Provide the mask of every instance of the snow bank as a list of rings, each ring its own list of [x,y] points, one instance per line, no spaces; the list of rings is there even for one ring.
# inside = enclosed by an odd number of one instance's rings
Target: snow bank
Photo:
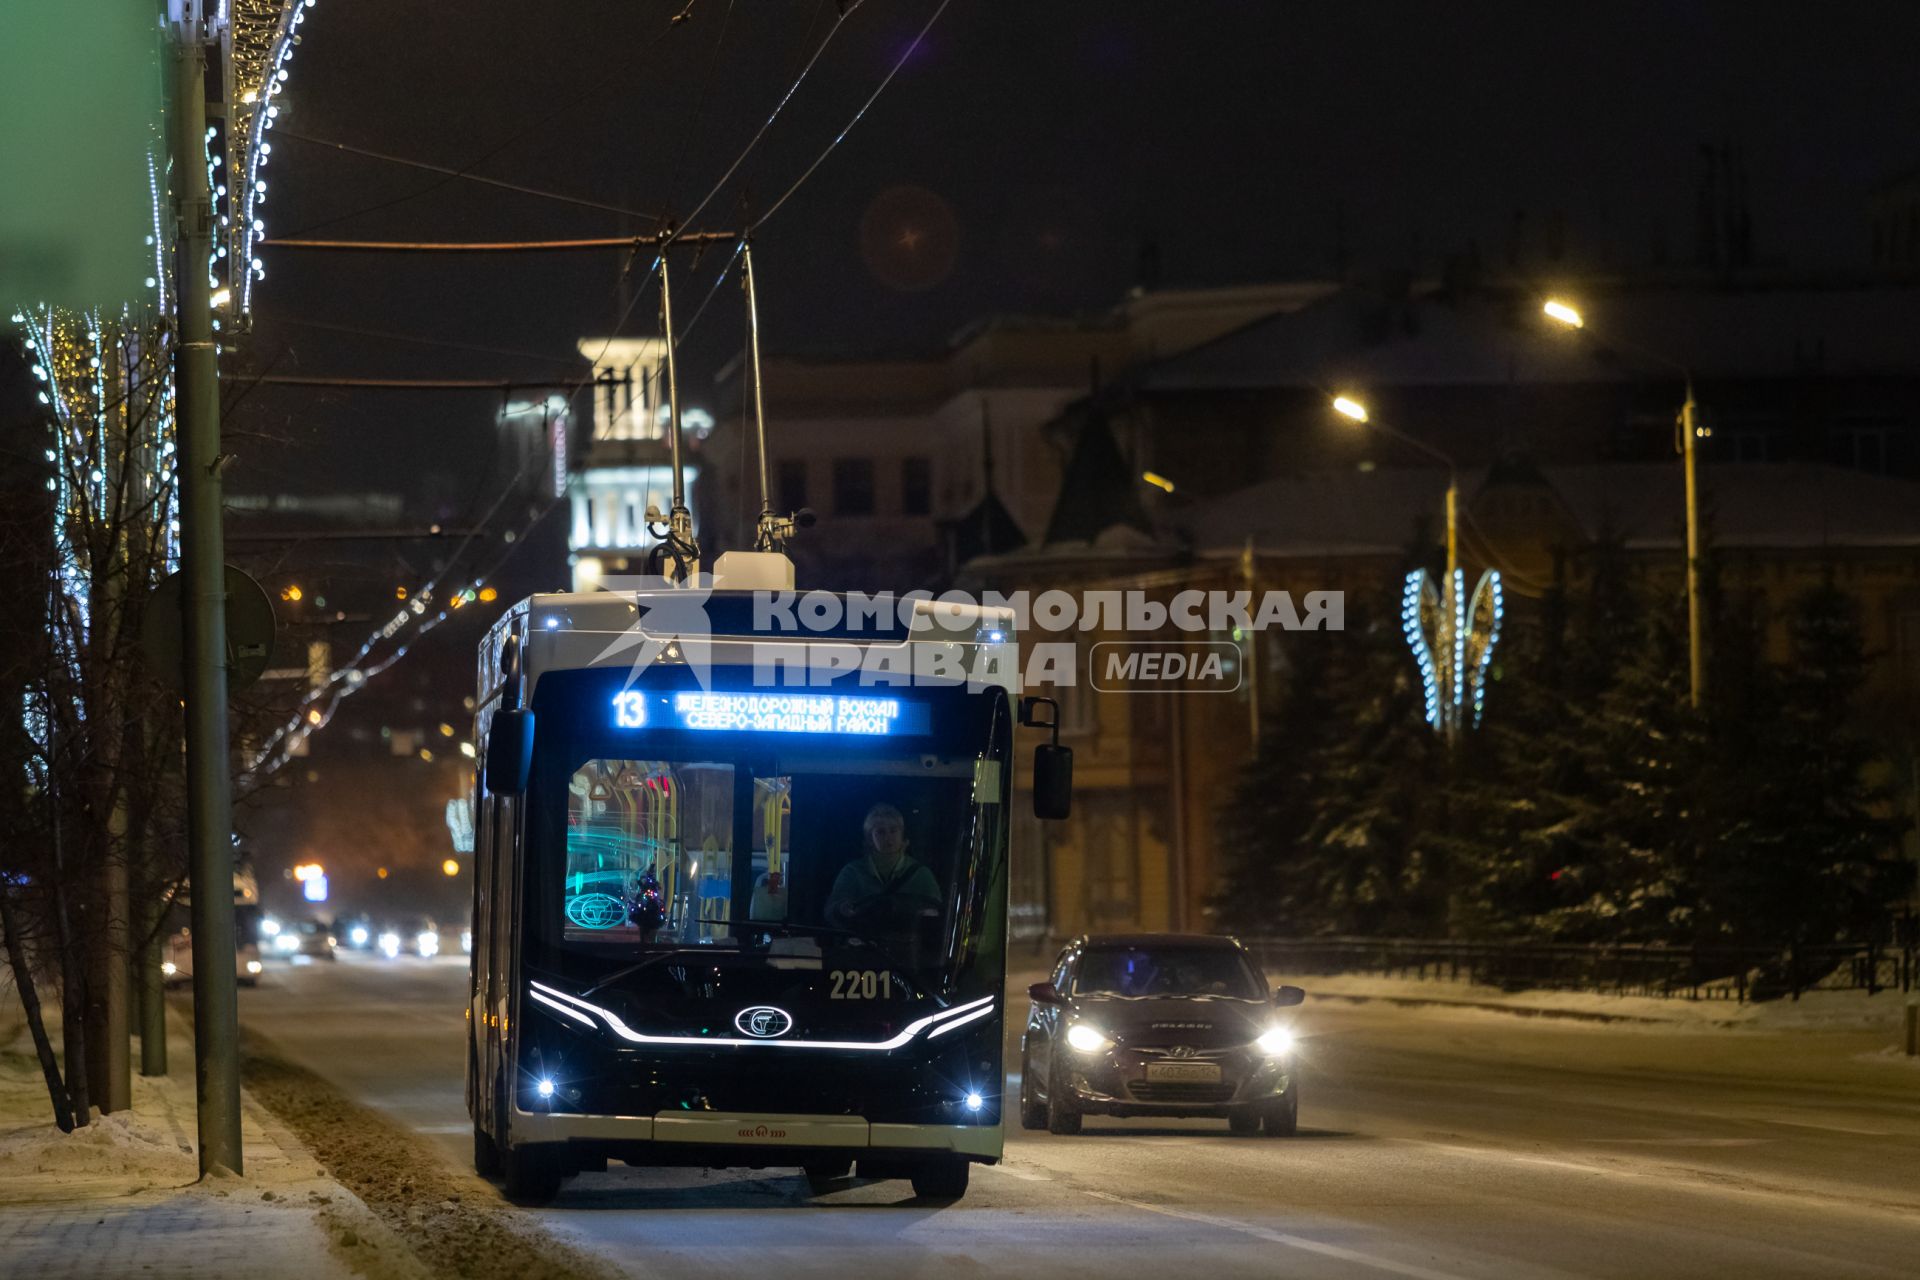
[[[1799,998],[1742,1004],[1729,1000],[1621,996],[1554,990],[1513,991],[1461,981],[1357,975],[1290,978],[1306,989],[1312,999],[1363,999],[1440,1007],[1449,1006],[1535,1016],[1557,1016],[1644,1026],[1668,1025],[1699,1029],[1716,1027],[1760,1031],[1868,1031],[1890,1033],[1903,1027],[1905,995],[1889,990],[1872,996],[1860,991],[1813,991]]]

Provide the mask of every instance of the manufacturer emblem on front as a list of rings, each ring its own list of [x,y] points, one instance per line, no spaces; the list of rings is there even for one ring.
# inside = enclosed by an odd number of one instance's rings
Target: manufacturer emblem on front
[[[770,1006],[753,1006],[742,1010],[734,1017],[734,1024],[743,1034],[758,1039],[770,1039],[784,1035],[792,1028],[793,1020],[786,1011]]]

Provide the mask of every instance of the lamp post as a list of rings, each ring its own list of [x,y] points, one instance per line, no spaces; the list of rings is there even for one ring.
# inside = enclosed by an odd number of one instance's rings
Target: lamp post
[[[1702,608],[1699,587],[1699,565],[1700,561],[1696,467],[1696,439],[1703,433],[1697,424],[1697,406],[1689,367],[1636,344],[1621,342],[1609,335],[1606,340],[1677,371],[1683,378],[1684,396],[1679,417],[1678,450],[1683,458],[1686,542],[1686,587],[1689,640],[1689,704],[1695,711],[1701,707],[1705,685]],[[1558,324],[1574,330],[1586,329],[1584,317],[1577,308],[1562,300],[1549,298],[1543,302],[1543,313]]]
[[[1448,470],[1448,484],[1445,497],[1446,551],[1446,578],[1450,584],[1458,567],[1457,507],[1458,500],[1457,467],[1450,455],[1385,423],[1373,419],[1364,403],[1353,397],[1343,394],[1335,397],[1331,406],[1339,413],[1356,423],[1369,426],[1440,461]]]
[[[1470,596],[1466,593],[1458,556],[1458,475],[1454,459],[1443,451],[1372,418],[1363,401],[1343,393],[1332,400],[1334,410],[1354,423],[1370,426],[1442,462],[1449,472],[1445,501],[1446,539],[1446,573],[1439,591],[1434,591],[1424,568],[1409,573],[1403,603],[1403,628],[1421,668],[1427,703],[1427,720],[1452,743],[1462,728],[1471,699],[1473,723],[1478,724],[1488,662],[1499,635],[1503,608],[1500,575],[1491,569],[1483,573]],[[1432,616],[1423,618],[1423,606]]]

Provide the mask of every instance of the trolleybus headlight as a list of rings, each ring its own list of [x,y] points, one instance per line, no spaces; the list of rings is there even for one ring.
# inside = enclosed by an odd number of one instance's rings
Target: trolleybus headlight
[[[1291,1052],[1295,1044],[1295,1038],[1291,1031],[1282,1027],[1274,1027],[1262,1034],[1256,1042],[1256,1047],[1263,1053],[1271,1057],[1281,1057]]]
[[[1068,1030],[1067,1037],[1068,1044],[1076,1051],[1089,1054],[1101,1052],[1112,1047],[1113,1041],[1093,1026],[1085,1023],[1077,1023]]]

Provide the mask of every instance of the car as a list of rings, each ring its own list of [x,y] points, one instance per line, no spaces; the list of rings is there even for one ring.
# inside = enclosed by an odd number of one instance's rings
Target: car
[[[336,918],[334,930],[338,945],[353,950],[371,950],[375,947],[378,931],[371,917],[363,913],[357,913]]]
[[[1065,1135],[1080,1132],[1083,1116],[1224,1117],[1235,1134],[1293,1135],[1298,1128],[1299,1093],[1293,1030],[1282,1011],[1303,1003],[1305,991],[1284,985],[1271,995],[1258,963],[1236,939],[1208,935],[1126,934],[1075,938],[1060,954],[1049,979],[1028,988],[1032,1002],[1023,1039],[1019,1114],[1022,1127]]]
[[[279,927],[268,940],[270,955],[288,960],[298,958],[332,960],[336,958],[337,937],[326,923],[312,919],[295,919],[281,922]]]
[[[194,974],[189,909],[184,897],[176,899],[168,905],[161,954],[162,985],[173,988],[191,983]],[[236,979],[239,985],[250,988],[256,985],[263,970],[260,947],[257,941],[260,913],[258,907],[250,904],[236,904]]]
[[[440,937],[437,925],[430,918],[415,916],[400,918],[381,930],[377,938],[377,949],[388,958],[396,958],[403,953],[428,958],[436,956],[440,953]]]

